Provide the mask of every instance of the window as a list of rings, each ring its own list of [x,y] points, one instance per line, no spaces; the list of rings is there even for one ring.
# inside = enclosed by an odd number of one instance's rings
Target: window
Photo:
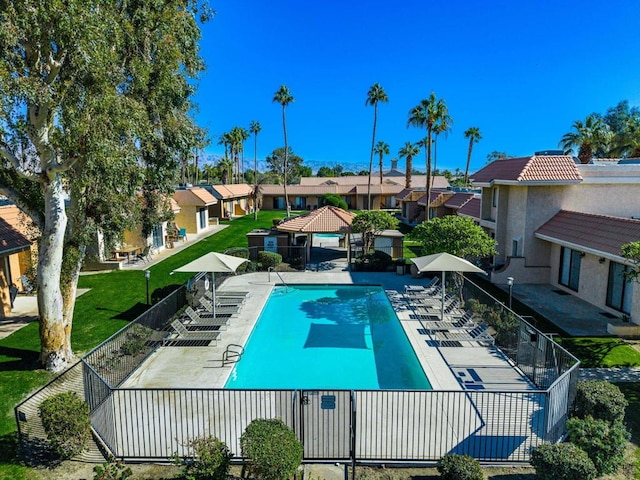
[[[497,207],[498,205],[498,189],[497,187],[493,187],[492,192],[492,205],[493,207]]]
[[[522,255],[521,249],[522,237],[518,237],[518,238],[512,240],[512,252],[511,256],[514,257],[518,257]]]
[[[163,234],[163,230],[162,225],[156,225],[153,227],[152,234],[152,246],[155,248],[161,247],[164,243]]]
[[[606,305],[617,310],[627,314],[631,314],[632,290],[632,282],[624,273],[629,270],[629,267],[615,262],[610,262],[609,269],[607,292],[606,301]]]
[[[200,228],[203,229],[207,227],[207,210],[203,208],[204,209],[199,209],[199,220]]]
[[[560,268],[559,283],[575,291],[578,291],[581,262],[583,254],[581,252],[564,247],[561,248]]]

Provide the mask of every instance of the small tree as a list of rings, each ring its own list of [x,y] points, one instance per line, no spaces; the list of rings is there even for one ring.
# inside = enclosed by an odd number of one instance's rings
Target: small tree
[[[595,467],[585,452],[572,443],[562,443],[560,444],[544,444],[532,451],[530,464],[536,469],[536,478],[540,480],[591,480],[595,478],[597,474]]]
[[[629,260],[633,263],[633,267],[625,272],[625,274],[628,278],[636,281],[640,280],[640,241],[636,241],[622,245],[621,250],[622,256]]]
[[[484,480],[484,475],[477,459],[466,455],[448,454],[442,457],[437,467],[441,477],[445,480]]]
[[[40,404],[39,411],[43,426],[50,444],[56,453],[63,459],[69,459],[83,451],[91,436],[91,427],[89,417],[89,406],[74,392],[70,391],[54,395],[46,399]]]
[[[622,464],[624,460],[627,443],[630,437],[629,433],[621,422],[610,424],[605,421],[588,416],[584,419],[576,418],[569,419],[567,423],[568,435],[570,441],[586,452],[593,463],[599,475],[615,473]]]
[[[230,466],[233,455],[226,444],[217,438],[210,436],[197,438],[189,443],[190,454],[193,458],[185,462],[183,473],[183,477],[187,480],[225,480],[228,476]],[[173,456],[178,461],[177,454]]]
[[[398,220],[387,212],[378,210],[370,210],[357,214],[352,223],[352,232],[361,234],[365,254],[374,249],[375,238],[381,234],[384,229],[395,229],[398,224]]]
[[[623,421],[628,403],[624,395],[617,386],[605,381],[579,381],[577,384],[576,397],[572,414],[574,417],[584,418],[588,416],[610,422]]]
[[[450,215],[443,217],[435,218],[428,222],[424,222],[416,226],[410,237],[422,244],[422,255],[428,255],[437,253],[446,252],[469,260],[488,257],[496,253],[496,241],[484,232],[481,227],[475,224],[472,219],[455,215]]]
[[[279,480],[291,477],[302,462],[303,447],[296,437],[293,431],[286,426],[280,419],[256,419],[249,424],[240,438],[242,456],[248,459],[247,465],[250,472],[260,478],[266,480]]]

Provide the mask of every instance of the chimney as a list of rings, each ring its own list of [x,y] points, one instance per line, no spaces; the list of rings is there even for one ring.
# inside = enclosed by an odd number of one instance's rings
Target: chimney
[[[397,167],[398,159],[394,158],[391,161],[391,170],[397,170]]]

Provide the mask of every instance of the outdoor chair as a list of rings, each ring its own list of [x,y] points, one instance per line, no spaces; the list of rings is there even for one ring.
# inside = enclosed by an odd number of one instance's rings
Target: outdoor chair
[[[138,261],[147,262],[145,263],[150,263],[151,259],[151,248],[150,246],[146,246],[141,253],[140,253],[135,256],[135,260]]]
[[[483,322],[478,324],[470,330],[466,330],[449,332],[438,332],[437,337],[438,340],[449,340],[474,342],[478,342],[483,345],[495,345],[495,340],[488,332],[489,328],[486,323]]]
[[[187,235],[186,228],[179,228],[179,229],[177,233],[177,240],[187,241]]]
[[[221,291],[216,291],[216,296],[217,298],[224,297],[240,297],[245,298],[251,295],[249,291],[229,291],[219,290]]]
[[[171,322],[171,326],[174,330],[180,340],[210,341],[215,341],[217,344],[217,340],[220,336],[220,332],[216,330],[192,331],[189,330],[177,319]],[[169,341],[172,339],[165,339],[165,341]]]
[[[243,305],[246,301],[246,297],[242,296],[219,296],[217,291],[216,294],[216,306],[236,306]],[[204,298],[210,301],[214,300],[213,299],[213,295],[211,291],[207,290],[204,294]]]
[[[439,281],[439,277],[436,276],[432,278],[430,282],[426,286],[418,285],[405,285],[405,293],[423,293],[433,289],[437,285]]]
[[[227,314],[231,315],[236,314],[240,311],[240,306],[236,306],[230,305],[227,306],[223,305],[216,305],[215,310],[216,314],[220,313],[223,314]],[[214,309],[213,307],[213,303],[205,298],[201,297],[199,301],[206,313],[213,314]],[[203,313],[199,315],[204,316]]]
[[[473,321],[473,314],[469,315],[466,314],[459,318],[446,318],[443,320],[426,320],[424,324],[426,331],[435,331],[439,330],[443,331],[472,330],[477,326]]]
[[[204,326],[211,327],[218,327],[222,329],[228,325],[229,317],[207,316],[202,316],[197,313],[191,306],[187,306],[184,312],[186,316],[180,319],[183,324],[185,320],[191,321],[187,324],[185,324],[186,327],[193,326],[200,327]]]

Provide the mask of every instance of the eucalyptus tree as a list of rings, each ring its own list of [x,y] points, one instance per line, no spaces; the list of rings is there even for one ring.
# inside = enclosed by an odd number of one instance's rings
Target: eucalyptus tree
[[[144,188],[148,199],[161,194],[174,182],[179,158],[188,153],[201,133],[189,116],[192,81],[203,67],[198,51],[200,5],[194,0],[167,0],[155,2],[153,10],[140,2],[110,2],[105,0],[53,2],[24,1],[0,3],[0,192],[16,203],[40,228],[37,274],[38,305],[40,328],[40,361],[50,371],[60,371],[72,359],[71,336],[74,301],[79,271],[88,244],[99,230],[109,239],[117,239],[124,229],[132,225],[141,209],[136,190]],[[64,200],[69,194],[69,208]]]
[[[587,116],[584,122],[577,120],[572,125],[573,131],[567,133],[561,138],[560,145],[567,154],[571,154],[574,148],[578,149],[577,156],[581,163],[585,164],[590,163],[594,155],[594,152],[606,145],[610,137],[610,129],[600,116],[595,114],[592,114]]]
[[[375,146],[374,151],[375,154],[379,155],[379,170],[380,184],[384,183],[383,182],[383,156],[390,154],[390,148],[388,144],[380,140]]]
[[[286,116],[286,108],[289,104],[294,102],[295,100],[289,89],[286,85],[281,85],[279,89],[275,93],[272,101],[281,104],[282,108],[282,116],[284,139],[283,166],[283,184],[285,201],[287,216],[288,218],[290,215],[290,206],[287,191],[287,181],[288,159],[289,149],[287,139]]]
[[[464,186],[468,186],[468,177],[471,158],[472,154],[473,144],[479,142],[482,138],[481,132],[478,127],[471,127],[464,132],[465,138],[469,139],[469,142],[467,158],[464,177]]]
[[[409,111],[408,118],[408,126],[414,126],[420,128],[426,128],[427,132],[426,161],[426,191],[427,199],[429,199],[432,185],[431,170],[431,150],[433,129],[436,124],[446,118],[448,125],[453,125],[453,120],[449,115],[447,106],[444,99],[438,99],[433,91],[428,98],[423,100],[416,106]],[[427,205],[427,221],[429,218],[429,205]]]
[[[377,111],[379,102],[387,103],[388,99],[387,95],[383,88],[379,83],[376,83],[371,86],[367,94],[367,98],[365,102],[366,106],[372,105],[374,108],[374,116],[372,133],[372,137],[369,166],[368,171],[367,205],[367,209],[371,209],[371,175],[375,145],[375,140],[377,121]]]
[[[412,162],[413,157],[419,154],[420,150],[417,144],[413,144],[410,142],[406,142],[404,146],[399,150],[398,155],[401,158],[406,158],[405,184],[405,188],[411,188],[411,180],[413,167]]]
[[[258,134],[262,129],[261,124],[256,120],[251,121],[249,130],[254,136],[254,186],[253,190],[254,206],[254,220],[257,220],[258,209],[257,206],[258,193],[257,168],[257,140]]]

